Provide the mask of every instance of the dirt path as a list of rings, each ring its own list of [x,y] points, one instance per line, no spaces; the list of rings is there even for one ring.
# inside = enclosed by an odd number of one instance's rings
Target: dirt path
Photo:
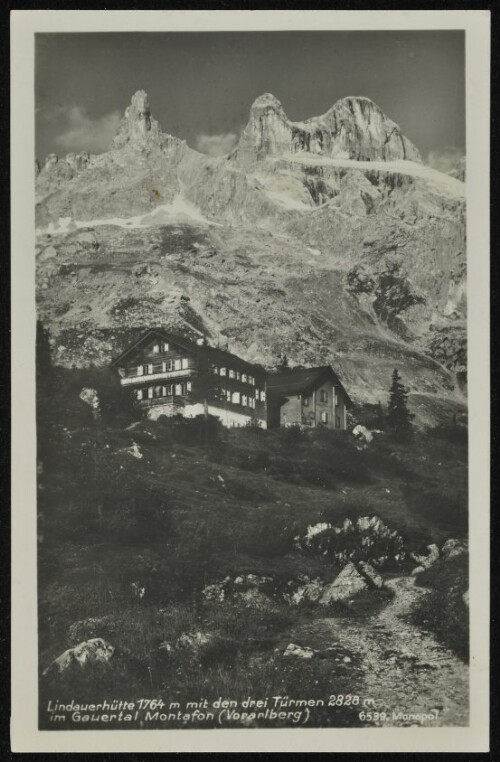
[[[412,577],[400,577],[387,582],[387,586],[393,590],[394,597],[389,604],[375,615],[360,619],[321,618],[300,627],[295,633],[297,643],[315,648],[338,646],[352,653],[353,663],[361,669],[363,698],[374,699],[376,705],[366,711],[387,712],[387,718],[369,722],[373,725],[463,726],[468,724],[468,668],[457,656],[437,642],[433,635],[405,622],[401,617],[409,613],[420,597],[427,594],[426,590],[415,586]],[[430,714],[437,709],[437,717],[422,721],[404,716],[410,714]]]

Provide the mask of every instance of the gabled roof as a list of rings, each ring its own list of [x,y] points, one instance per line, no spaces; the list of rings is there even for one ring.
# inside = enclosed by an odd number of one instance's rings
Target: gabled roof
[[[220,366],[227,364],[233,363],[246,368],[250,371],[257,372],[265,372],[261,366],[247,362],[240,357],[220,348],[207,345],[199,345],[191,340],[171,333],[160,328],[153,328],[145,332],[134,342],[119,356],[112,361],[111,366],[116,367],[124,363],[139,350],[155,338],[175,344],[188,351],[194,354],[208,353],[207,354],[211,362]]]
[[[143,346],[148,344],[151,339],[157,338],[164,341],[169,341],[178,345],[192,353],[200,348],[195,343],[190,340],[183,337],[175,336],[157,328],[153,328],[146,331],[123,351],[119,356],[112,361],[111,366],[116,367],[123,363]]]
[[[331,366],[328,365],[310,368],[292,368],[282,372],[269,375],[266,383],[268,398],[272,401],[277,401],[292,396],[300,394],[308,395],[325,381],[330,379],[334,385],[340,387],[346,398],[349,405],[353,403],[345,388]]]

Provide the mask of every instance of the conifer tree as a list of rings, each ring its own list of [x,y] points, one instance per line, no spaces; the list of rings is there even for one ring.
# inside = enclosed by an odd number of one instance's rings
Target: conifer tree
[[[393,430],[396,435],[403,438],[410,435],[412,422],[414,415],[410,413],[407,402],[408,392],[402,381],[401,377],[397,369],[394,369],[392,376],[392,381],[389,393],[389,398],[387,418],[388,427]]]

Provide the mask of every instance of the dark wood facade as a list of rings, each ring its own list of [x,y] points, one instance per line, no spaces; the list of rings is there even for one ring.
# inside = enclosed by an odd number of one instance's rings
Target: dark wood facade
[[[144,334],[112,363],[119,372],[122,387],[129,389],[136,404],[142,408],[146,408],[150,418],[179,413],[190,417],[206,412],[219,416],[225,425],[232,426],[244,425],[253,420],[263,426],[267,426],[267,411],[265,381],[266,375],[264,369],[222,349],[210,346],[202,340],[197,343],[161,330],[152,329]]]

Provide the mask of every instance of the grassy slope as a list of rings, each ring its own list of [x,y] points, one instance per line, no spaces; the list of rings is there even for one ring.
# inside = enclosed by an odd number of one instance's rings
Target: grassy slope
[[[344,675],[341,665],[282,665],[272,649],[287,643],[286,634],[298,614],[281,603],[269,602],[259,608],[235,599],[213,610],[202,606],[200,592],[205,585],[230,575],[249,573],[266,574],[283,583],[303,573],[332,580],[338,570],[327,560],[294,551],[292,539],[311,523],[377,514],[406,538],[410,549],[466,534],[465,445],[422,433],[410,444],[397,444],[383,436],[365,451],[357,451],[349,434],[321,431],[302,436],[294,431],[222,430],[209,437],[185,427],[174,429],[161,423],[146,422],[129,431],[123,421],[94,423],[77,407],[70,413],[59,403],[56,423],[41,424],[40,457],[44,468],[40,478],[39,509],[40,662],[42,668],[65,649],[90,636],[108,637],[118,649],[112,674],[78,686],[80,696],[129,695],[132,683],[137,693],[169,691],[169,695],[267,694],[271,691],[297,692],[307,679],[323,696],[332,682],[355,685],[355,671]],[[217,640],[208,662],[203,665],[183,654],[167,659],[158,645],[194,628],[215,633]],[[144,600],[135,599],[130,589],[134,581],[146,587]],[[143,458],[136,458],[127,450],[136,442]],[[65,685],[57,685],[57,696],[65,696]],[[70,698],[75,690],[74,681],[67,688]]]

